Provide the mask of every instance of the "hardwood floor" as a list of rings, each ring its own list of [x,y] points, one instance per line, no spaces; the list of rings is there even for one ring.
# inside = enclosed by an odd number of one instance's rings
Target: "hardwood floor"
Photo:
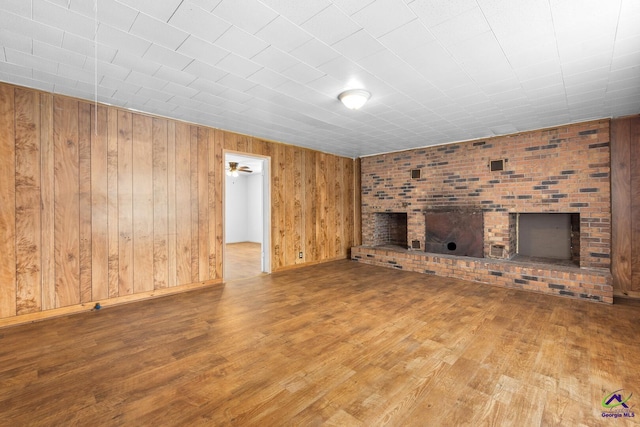
[[[237,243],[227,243],[225,246],[225,272],[224,270],[225,281],[229,281],[253,277],[262,274],[261,267],[261,244],[252,242],[241,242]]]
[[[0,425],[243,425],[417,425],[511,425],[515,426],[562,425],[627,425],[636,420],[603,418],[601,402],[605,395],[622,388],[632,412],[638,409],[640,394],[638,305],[628,304],[608,306],[372,266],[345,260],[231,282],[206,289],[0,330]]]

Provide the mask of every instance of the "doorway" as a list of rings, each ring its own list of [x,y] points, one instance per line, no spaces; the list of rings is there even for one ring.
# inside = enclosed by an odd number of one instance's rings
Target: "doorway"
[[[224,151],[225,164],[224,185],[224,246],[223,257],[224,263],[223,272],[225,281],[237,280],[256,276],[266,273],[270,273],[270,229],[269,158]]]

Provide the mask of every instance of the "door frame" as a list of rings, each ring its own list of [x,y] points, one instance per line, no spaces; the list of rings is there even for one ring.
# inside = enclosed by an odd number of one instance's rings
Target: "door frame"
[[[261,266],[262,273],[271,274],[271,193],[270,189],[271,177],[271,157],[255,154],[223,149],[222,196],[222,252],[223,256],[222,269],[222,278],[225,279],[226,272],[226,188],[228,176],[226,174],[227,154],[262,161],[262,200],[261,204],[262,218]]]

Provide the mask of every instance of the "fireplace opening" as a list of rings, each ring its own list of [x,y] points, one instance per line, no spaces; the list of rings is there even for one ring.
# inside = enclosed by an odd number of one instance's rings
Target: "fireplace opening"
[[[517,230],[517,255],[513,258],[520,261],[540,262],[561,265],[580,266],[580,222],[579,213],[519,213],[518,217]]]
[[[453,209],[429,210],[425,212],[425,252],[484,258],[484,223],[483,212],[478,209],[461,207]]]
[[[374,214],[374,246],[383,246],[398,247],[402,249],[408,249],[407,236],[407,213],[387,212],[379,212]]]

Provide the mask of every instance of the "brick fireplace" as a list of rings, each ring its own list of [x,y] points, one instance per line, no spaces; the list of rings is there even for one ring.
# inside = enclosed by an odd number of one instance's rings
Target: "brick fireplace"
[[[362,159],[362,223],[363,245],[352,249],[352,259],[370,263],[534,291],[610,303],[613,296],[609,269],[611,239],[609,121],[602,120],[500,137],[366,157]],[[480,249],[471,256],[446,251],[447,247],[459,247],[461,237],[454,234],[436,237],[436,246],[426,224],[429,212],[481,212],[481,224],[473,226],[480,235]],[[569,225],[561,232],[548,231],[548,236],[562,235],[560,242],[525,255],[518,253],[519,217],[529,215],[560,214]],[[376,219],[381,213],[406,214],[406,239],[404,244],[412,249],[376,248]],[[557,257],[555,250],[565,253],[567,249],[558,246],[566,243],[569,252],[564,262],[546,262]],[[532,233],[533,237],[552,225],[547,225]],[[446,249],[439,251],[433,250],[438,244]],[[470,221],[463,221],[463,230]]]

